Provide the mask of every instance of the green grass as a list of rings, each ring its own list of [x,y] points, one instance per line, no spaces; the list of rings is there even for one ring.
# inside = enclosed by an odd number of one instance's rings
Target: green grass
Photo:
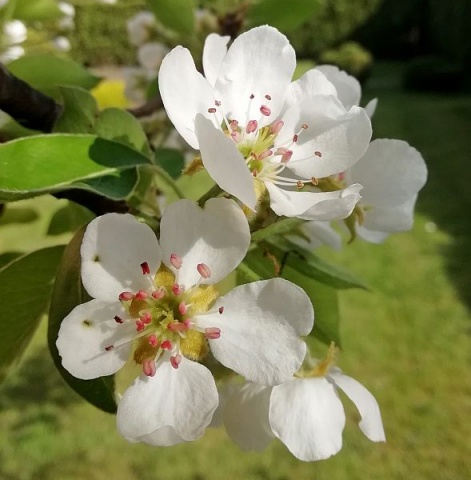
[[[11,376],[0,393],[0,478],[11,480],[86,480],[227,479],[404,480],[464,480],[471,477],[471,425],[468,418],[471,407],[471,381],[469,375],[471,283],[471,220],[468,181],[471,171],[469,158],[471,123],[471,96],[447,97],[404,93],[395,88],[388,71],[384,69],[371,81],[368,96],[380,95],[380,103],[374,122],[376,135],[405,139],[422,151],[429,166],[430,180],[419,201],[417,220],[413,231],[392,237],[382,245],[370,245],[359,241],[339,252],[323,250],[322,254],[364,277],[373,287],[372,292],[348,291],[341,293],[343,350],[338,362],[344,371],[359,380],[375,394],[381,406],[388,442],[384,444],[373,444],[363,437],[356,425],[358,416],[346,399],[348,418],[342,451],[333,459],[311,464],[297,461],[276,441],[262,454],[244,453],[231,443],[222,430],[210,430],[201,441],[168,449],[127,444],[115,431],[114,417],[96,411],[63,385],[45,350],[45,325],[38,333],[32,350],[16,374]],[[0,247],[4,250],[14,241],[13,237]]]

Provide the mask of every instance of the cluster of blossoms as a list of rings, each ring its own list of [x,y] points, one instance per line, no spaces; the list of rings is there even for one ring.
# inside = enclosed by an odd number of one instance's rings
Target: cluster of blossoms
[[[159,76],[160,92],[169,118],[189,145],[200,152],[198,159],[223,192],[234,198],[210,198],[201,209],[193,200],[179,200],[167,206],[160,221],[160,238],[147,226],[130,215],[108,214],[94,219],[85,231],[81,249],[81,281],[92,299],[74,308],[61,323],[57,345],[64,367],[77,378],[90,379],[115,373],[128,365],[139,366],[139,375],[118,397],[117,423],[119,431],[127,440],[166,447],[201,437],[207,427],[224,423],[229,436],[244,449],[262,450],[276,436],[299,459],[309,461],[327,458],[341,450],[345,414],[337,392],[340,388],[359,409],[361,431],[374,442],[386,440],[377,401],[365,387],[335,366],[333,345],[324,360],[313,360],[302,337],[312,332],[315,311],[304,290],[280,277],[240,285],[220,296],[218,284],[244,260],[251,241],[249,221],[269,206],[276,216],[296,217],[307,221],[302,225],[313,246],[318,241],[338,242],[337,233],[331,229],[329,222],[351,218],[350,229],[369,240],[380,241],[389,233],[410,228],[414,203],[427,174],[419,152],[399,140],[372,140],[371,120],[377,101],[360,108],[361,88],[357,81],[334,67],[318,67],[292,82],[296,55],[285,36],[267,25],[241,34],[227,49],[229,38],[212,34],[206,40],[203,56],[204,76],[198,72],[188,50],[177,46],[162,61]]]

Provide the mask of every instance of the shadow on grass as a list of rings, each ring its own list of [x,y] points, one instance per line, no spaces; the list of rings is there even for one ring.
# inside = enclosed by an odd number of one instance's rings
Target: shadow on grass
[[[431,219],[438,227],[452,237],[452,242],[444,247],[442,252],[449,277],[462,300],[471,311],[471,185],[471,95],[444,95],[406,92],[401,90],[400,85],[401,65],[380,65],[375,70],[366,92],[367,97],[379,97],[379,103],[377,113],[373,119],[374,135],[378,137],[399,138],[407,141],[421,152],[428,166],[429,175],[427,184],[419,196],[417,210]],[[433,233],[434,225],[429,223],[430,232]]]

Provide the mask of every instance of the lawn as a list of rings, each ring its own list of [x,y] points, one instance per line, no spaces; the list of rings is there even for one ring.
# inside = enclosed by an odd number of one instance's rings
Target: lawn
[[[86,404],[63,384],[46,352],[44,323],[34,339],[34,347],[0,391],[0,478],[8,480],[85,480],[229,479],[403,480],[463,480],[471,478],[471,383],[469,365],[471,314],[471,197],[468,183],[471,176],[471,95],[444,96],[404,93],[398,87],[398,65],[378,68],[369,84],[366,97],[379,96],[380,102],[374,121],[375,136],[405,139],[422,152],[429,166],[429,181],[419,200],[417,218],[413,231],[394,236],[381,245],[371,245],[358,241],[339,252],[323,250],[322,254],[362,276],[372,287],[371,291],[343,291],[341,297],[343,350],[339,359],[340,368],[369,387],[381,405],[388,443],[375,445],[363,437],[356,425],[359,416],[349,404],[343,449],[335,458],[316,463],[305,463],[295,460],[280,443],[274,442],[264,454],[240,452],[221,430],[210,430],[201,441],[166,449],[127,444],[115,431],[114,418]],[[31,249],[31,235],[44,235],[48,218],[40,218],[34,225],[14,223],[1,227],[0,252]],[[38,203],[17,203],[8,214],[15,218],[13,210],[28,212]],[[55,199],[43,199],[42,210],[59,207]],[[47,243],[62,242],[64,237],[48,237]]]

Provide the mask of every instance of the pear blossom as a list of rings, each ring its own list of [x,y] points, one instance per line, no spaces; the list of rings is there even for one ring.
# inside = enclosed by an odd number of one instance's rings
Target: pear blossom
[[[156,42],[149,42],[139,46],[137,54],[139,62],[141,66],[156,73],[163,59],[168,52],[168,50],[163,44]]]
[[[27,37],[27,29],[25,25],[22,21],[18,20],[13,20],[6,22],[3,26],[3,35],[4,33],[6,43],[11,44],[17,44],[21,43],[25,41]]]
[[[385,442],[385,436],[380,412],[377,402],[372,394],[356,380],[342,373],[340,369],[332,366],[332,354],[330,350],[326,360],[320,362],[310,371],[301,373],[284,383],[273,387],[261,386],[247,381],[224,400],[223,420],[229,436],[244,450],[263,450],[275,437],[282,441],[295,457],[304,461],[312,461],[326,459],[339,452],[342,446],[342,434],[346,420],[343,406],[339,398],[338,389],[342,390],[356,406],[361,416],[359,426],[366,437],[375,442]]]
[[[138,46],[150,41],[156,28],[156,19],[153,13],[149,11],[142,11],[131,17],[127,22],[127,26],[128,36],[131,44]]]
[[[338,97],[346,109],[350,109],[354,105],[359,106],[362,94],[362,89],[359,81],[353,76],[333,65],[321,65],[314,68],[316,70],[322,72],[334,86],[337,92]],[[368,102],[364,108],[369,117],[372,118],[375,112],[378,101],[376,97]]]
[[[219,198],[207,201],[203,210],[190,200],[180,200],[167,207],[161,219],[159,242],[151,229],[128,214],[107,214],[93,220],[85,232],[81,248],[81,270],[82,284],[93,299],[74,308],[62,322],[56,343],[64,367],[74,376],[85,379],[114,374],[130,360],[141,368],[141,373],[120,399],[117,414],[118,431],[129,441],[168,446],[199,438],[207,427],[218,404],[218,393],[211,372],[203,363],[210,350],[217,361],[254,382],[264,385],[274,385],[288,380],[302,363],[306,350],[305,344],[299,337],[308,333],[313,325],[312,305],[302,288],[280,278],[238,286],[224,296],[219,296],[216,284],[234,270],[246,254],[250,241],[249,227],[244,214],[233,200]]]
[[[210,175],[220,187],[254,210],[261,196],[268,191],[271,209],[278,215],[325,221],[348,216],[360,198],[361,185],[356,184],[342,190],[320,191],[317,187],[319,179],[343,172],[356,162],[366,151],[371,135],[371,123],[364,110],[356,106],[346,109],[337,97],[336,89],[320,71],[311,71],[295,82],[291,82],[296,62],[295,53],[287,38],[271,26],[263,26],[252,29],[236,38],[227,50],[228,38],[212,34],[206,40],[203,55],[203,64],[206,78],[197,71],[189,50],[177,46],[164,59],[159,74],[159,86],[163,102],[169,117],[177,130],[192,147],[200,150],[202,162]]]

